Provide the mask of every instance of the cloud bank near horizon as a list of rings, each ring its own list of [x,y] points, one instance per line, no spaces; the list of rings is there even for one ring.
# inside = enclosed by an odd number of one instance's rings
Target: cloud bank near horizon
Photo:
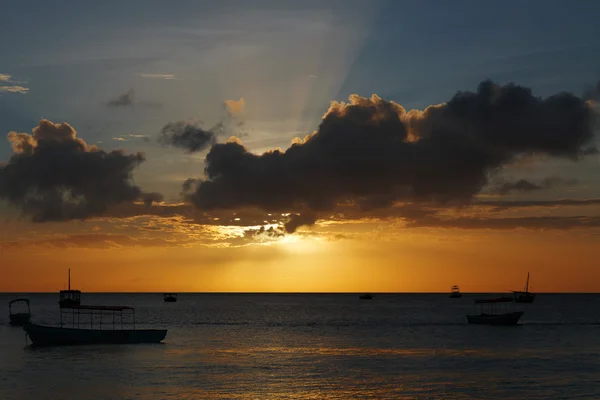
[[[208,131],[192,121],[170,122],[163,127],[158,142],[186,150],[190,153],[207,150],[204,176],[186,181],[182,192],[195,210],[185,212],[197,223],[207,223],[206,216],[245,209],[287,213],[285,217],[270,222],[279,223],[282,234],[295,232],[299,227],[313,225],[319,220],[346,213],[345,219],[376,215],[406,218],[413,226],[452,225],[436,218],[436,209],[477,204],[476,196],[491,185],[490,176],[523,156],[541,155],[551,159],[566,159],[575,162],[596,153],[594,131],[596,120],[590,92],[581,98],[565,92],[544,98],[534,96],[530,89],[512,84],[500,85],[484,80],[474,92],[459,92],[447,102],[419,110],[407,110],[399,104],[374,95],[369,98],[351,95],[348,102],[332,102],[316,131],[302,139],[296,139],[287,150],[276,149],[260,154],[251,153],[237,137],[221,143],[217,139],[224,129],[242,126],[246,104],[243,98],[223,102],[223,119]],[[56,124],[43,119],[31,134],[10,132],[9,139],[15,153],[6,165],[0,167],[0,197],[15,205],[36,222],[76,219],[112,214],[115,208],[139,202],[134,211],[121,215],[178,215],[176,210],[150,206],[163,200],[159,193],[145,193],[133,183],[132,172],[146,159],[142,153],[127,154],[122,151],[106,152],[83,141],[68,123]],[[576,179],[549,177],[539,183],[522,180],[503,183],[492,188],[492,194],[501,195],[575,185]],[[133,104],[133,92],[127,92],[118,106]],[[398,203],[413,204],[399,213]],[[545,221],[530,220],[526,225],[531,226]],[[578,225],[572,220],[567,226]]]

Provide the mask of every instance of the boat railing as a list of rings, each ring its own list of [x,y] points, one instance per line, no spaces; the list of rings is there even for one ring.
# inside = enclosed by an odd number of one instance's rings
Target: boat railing
[[[135,309],[128,306],[102,306],[80,305],[75,305],[70,308],[60,308],[60,326],[65,328],[69,326],[73,328],[82,329],[82,325],[89,325],[89,329],[119,329],[123,330],[128,325],[132,326],[134,330],[136,329],[135,314]],[[123,318],[129,316],[129,323]]]
[[[476,308],[479,306],[482,313],[485,311],[489,311],[489,314],[498,314],[498,311],[505,311],[511,308],[512,304],[512,311],[515,311],[515,302],[514,298],[508,297],[499,297],[501,298],[489,299],[478,299],[474,300],[474,307]]]

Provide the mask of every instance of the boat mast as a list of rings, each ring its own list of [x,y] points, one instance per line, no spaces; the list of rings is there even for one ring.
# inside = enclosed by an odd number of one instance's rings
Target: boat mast
[[[69,292],[71,290],[70,287],[70,269],[69,267],[68,274],[68,288]]]
[[[528,274],[526,284],[525,292],[528,293],[529,284],[529,280],[530,274],[528,271]]]

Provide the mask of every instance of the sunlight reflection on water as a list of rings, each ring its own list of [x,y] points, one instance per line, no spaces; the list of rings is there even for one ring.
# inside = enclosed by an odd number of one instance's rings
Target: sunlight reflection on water
[[[347,399],[351,398],[430,399],[461,399],[525,397],[529,399],[567,397],[600,398],[600,326],[593,310],[600,306],[600,296],[584,299],[580,297],[540,296],[539,303],[527,308],[524,325],[516,327],[469,326],[463,317],[470,309],[472,298],[450,301],[443,295],[380,295],[368,304],[363,304],[353,295],[180,295],[180,301],[167,306],[160,295],[89,295],[96,304],[129,304],[136,307],[136,317],[145,324],[169,327],[166,343],[161,345],[91,346],[24,349],[24,331],[7,326],[6,315],[0,317],[0,399],[245,399]],[[56,295],[30,295],[36,320],[51,324],[56,318]],[[0,295],[0,302],[11,297]]]

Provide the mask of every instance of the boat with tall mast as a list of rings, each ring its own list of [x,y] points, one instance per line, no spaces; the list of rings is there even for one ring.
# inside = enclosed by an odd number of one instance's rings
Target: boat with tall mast
[[[513,291],[514,299],[515,297],[515,302],[520,303],[533,303],[535,299],[535,294],[530,292],[529,289],[530,273],[528,272],[526,283],[524,291]]]
[[[59,308],[69,308],[75,306],[81,305],[81,291],[77,290],[71,290],[71,280],[70,267],[68,273],[68,290],[61,290],[59,293]]]

